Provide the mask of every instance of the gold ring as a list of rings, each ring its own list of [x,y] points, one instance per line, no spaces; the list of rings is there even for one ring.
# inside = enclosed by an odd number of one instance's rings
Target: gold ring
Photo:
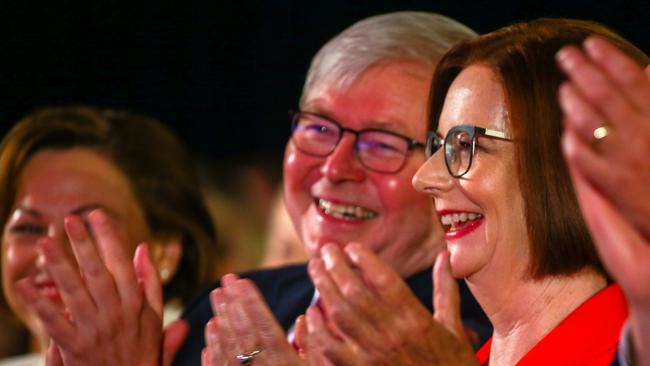
[[[610,128],[605,125],[602,126],[597,128],[593,131],[593,136],[597,142],[607,137],[611,131]]]

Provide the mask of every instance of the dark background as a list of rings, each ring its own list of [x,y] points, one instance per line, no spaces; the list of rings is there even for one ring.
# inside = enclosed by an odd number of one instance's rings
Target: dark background
[[[646,3],[579,1],[469,1],[465,0],[415,1],[307,1],[289,0],[267,1],[93,1],[1,0],[0,5],[0,134],[4,134],[15,121],[37,106],[45,105],[86,103],[103,106],[125,108],[153,115],[170,125],[187,143],[196,154],[209,158],[253,158],[257,156],[280,155],[288,134],[287,110],[296,106],[310,58],[324,42],[355,21],[370,15],[397,10],[429,10],[455,18],[482,34],[513,22],[545,16],[560,16],[597,20],[610,26],[648,52],[650,48],[649,22],[650,6]]]

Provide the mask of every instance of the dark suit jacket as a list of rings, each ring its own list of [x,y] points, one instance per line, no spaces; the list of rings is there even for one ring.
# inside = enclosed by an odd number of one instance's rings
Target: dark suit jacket
[[[276,318],[285,330],[292,326],[298,316],[304,313],[310,304],[314,294],[314,287],[308,275],[305,264],[255,271],[242,274],[240,278],[249,278],[257,285]],[[181,317],[190,324],[189,334],[175,358],[174,366],[187,365],[200,365],[201,353],[205,346],[204,337],[204,326],[213,315],[209,300],[209,292],[220,285],[216,284],[189,303]],[[464,282],[460,279],[459,283],[461,295],[461,315],[465,324],[477,332],[481,340],[481,344],[491,336],[492,327],[480,307],[471,294]],[[407,283],[420,301],[425,306],[431,311],[432,301],[432,280],[431,267],[406,279]]]

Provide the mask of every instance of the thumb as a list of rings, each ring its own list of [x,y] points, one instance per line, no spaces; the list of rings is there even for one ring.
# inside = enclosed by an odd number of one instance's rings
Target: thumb
[[[147,244],[142,243],[137,246],[134,257],[134,266],[137,278],[144,292],[146,300],[149,305],[162,320],[163,306],[162,286],[157,271],[152,261]]]
[[[162,365],[167,366],[171,365],[176,354],[182,345],[189,331],[189,326],[186,321],[179,319],[169,324],[163,331],[162,360]]]
[[[292,344],[302,359],[305,360],[307,357],[306,351],[308,350],[308,333],[305,316],[304,315],[300,315],[295,322],[294,341]]]
[[[464,338],[464,332],[460,314],[460,298],[458,286],[456,280],[453,276],[451,271],[449,253],[447,250],[443,250],[437,256],[433,271],[433,276],[434,290],[433,297],[434,319],[444,326],[448,330],[459,338]]]
[[[48,366],[63,366],[63,361],[60,353],[58,347],[54,341],[55,340],[50,340],[46,355],[45,365]]]

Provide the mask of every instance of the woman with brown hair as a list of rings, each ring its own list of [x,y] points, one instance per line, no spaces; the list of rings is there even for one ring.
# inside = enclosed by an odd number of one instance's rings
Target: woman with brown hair
[[[566,78],[556,64],[555,54],[567,44],[580,45],[594,34],[612,43],[642,67],[648,64],[649,57],[611,31],[593,22],[558,19],[543,19],[507,27],[455,46],[441,61],[434,76],[430,113],[431,129],[426,150],[429,158],[414,177],[414,187],[431,195],[446,232],[447,251],[440,255],[434,270],[436,322],[430,322],[389,268],[357,245],[349,245],[344,252],[332,248],[322,261],[312,260],[310,270],[324,307],[308,311],[303,340],[307,353],[318,353],[337,364],[475,364],[470,348],[449,333],[460,333],[451,275],[464,278],[494,326],[493,338],[478,352],[479,363],[494,365],[608,365],[614,357],[622,325],[627,316],[627,307],[620,287],[609,280],[590,237],[579,206],[561,146],[563,123],[556,92]],[[390,329],[374,337],[372,329]],[[341,297],[352,288],[355,296]]]
[[[160,305],[153,315],[147,291],[143,294],[137,279],[142,280],[142,273],[135,274],[131,259],[138,243],[145,241],[149,244],[136,252],[136,269],[147,271],[150,278],[159,276],[164,286],[164,299],[186,301],[198,290],[212,281],[219,252],[211,219],[202,198],[191,157],[177,138],[157,120],[128,112],[84,107],[60,107],[39,110],[19,121],[3,140],[0,149],[0,221],[3,225],[2,244],[2,278],[4,299],[34,337],[33,350],[45,352],[49,343],[43,323],[31,306],[38,301],[49,301],[54,311],[67,312],[74,318],[79,316],[78,308],[68,308],[71,303],[77,305],[86,300],[86,315],[94,318],[78,330],[89,330],[102,325],[125,342],[135,342],[127,332],[120,333],[121,319],[106,311],[102,304],[110,302],[109,297],[93,291],[102,286],[118,293],[125,304],[140,302],[143,313],[149,312],[153,319],[162,317],[162,300],[160,293],[154,294]],[[74,282],[58,283],[52,268],[53,262],[63,269],[80,271],[88,293],[77,292],[73,299],[66,292]],[[114,231],[113,241],[95,237],[105,231]],[[90,260],[93,252],[105,259],[106,267]],[[105,335],[87,332],[85,342],[92,342]],[[78,342],[80,338],[70,337],[69,342]],[[96,265],[88,272],[90,264]],[[145,259],[150,255],[152,263]]]

